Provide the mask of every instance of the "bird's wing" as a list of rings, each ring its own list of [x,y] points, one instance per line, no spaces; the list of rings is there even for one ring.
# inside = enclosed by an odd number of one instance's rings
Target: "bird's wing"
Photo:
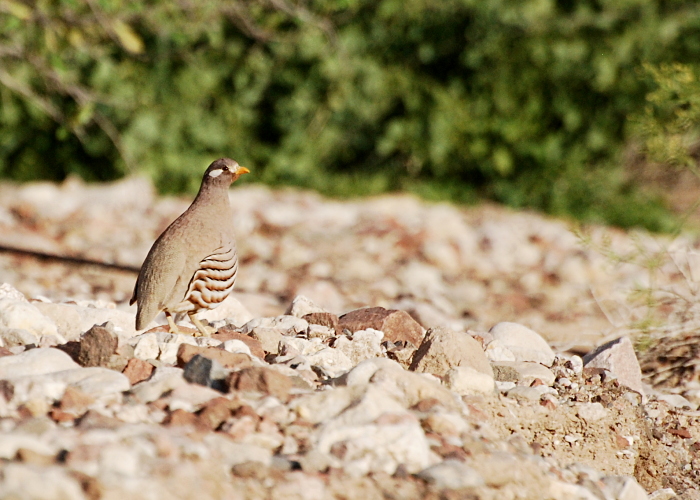
[[[165,231],[156,241],[150,251],[143,265],[138,277],[134,294],[138,303],[137,322],[137,329],[143,329],[162,310],[166,307],[175,290],[176,284],[183,274],[187,273],[186,265],[188,248],[180,245],[173,245],[171,241],[179,236],[178,232],[171,232]]]

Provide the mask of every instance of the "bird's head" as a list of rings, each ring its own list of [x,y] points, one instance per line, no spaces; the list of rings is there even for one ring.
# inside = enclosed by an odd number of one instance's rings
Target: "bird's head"
[[[241,166],[235,161],[229,158],[221,158],[210,164],[204,175],[203,184],[218,185],[223,185],[227,187],[236,180],[243,174],[251,172],[246,168]]]

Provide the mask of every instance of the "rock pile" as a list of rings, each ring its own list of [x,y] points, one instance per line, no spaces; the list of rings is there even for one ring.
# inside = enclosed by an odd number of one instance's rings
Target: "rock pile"
[[[238,307],[243,324],[228,318],[210,322],[218,331],[210,338],[168,334],[161,326],[142,333],[123,321],[124,312],[97,304],[62,304],[31,302],[6,283],[0,289],[0,457],[4,462],[0,479],[0,497],[38,499],[187,498],[346,498],[612,499],[621,500],[700,498],[695,471],[700,470],[698,413],[645,394],[633,374],[636,360],[627,341],[605,344],[591,359],[555,353],[537,332],[516,323],[499,323],[488,331],[468,331],[439,327],[425,329],[404,311],[379,307],[356,309],[339,316],[300,295],[291,302],[285,315],[257,318]],[[97,318],[106,321],[80,331]]]

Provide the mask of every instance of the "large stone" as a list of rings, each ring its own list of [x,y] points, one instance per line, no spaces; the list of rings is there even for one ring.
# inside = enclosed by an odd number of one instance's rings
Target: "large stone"
[[[227,381],[229,390],[235,390],[245,392],[257,392],[271,395],[277,398],[281,401],[287,401],[292,385],[291,379],[275,370],[265,367],[250,367],[231,373]]]
[[[52,348],[41,348],[29,350],[13,356],[8,356],[0,357],[0,380],[9,378],[45,374],[78,368],[80,367],[69,355],[62,351]]]
[[[468,366],[493,378],[493,372],[490,364],[484,353],[480,343],[468,334],[455,332],[443,327],[429,329],[422,343],[415,354],[409,369],[413,371],[430,373],[440,376],[445,375],[450,369],[460,366]]]
[[[250,337],[259,341],[264,352],[276,355],[279,353],[279,345],[284,336],[278,329],[270,327],[255,327],[249,332]]]
[[[84,307],[73,304],[35,302],[34,305],[46,316],[54,321],[60,334],[68,341],[78,340],[82,333],[87,331],[94,325],[101,325],[109,321],[113,326],[117,335],[124,339],[128,339],[136,335],[133,313],[112,308]]]
[[[14,329],[27,330],[40,338],[45,335],[50,336],[59,336],[58,330],[55,322],[43,314],[35,305],[28,302],[7,298],[0,298],[0,328],[5,329]]]
[[[382,307],[373,307],[369,308],[363,308],[351,311],[339,317],[339,330],[347,329],[352,332],[369,329],[383,331],[385,340],[396,342],[402,341],[409,342],[416,346],[420,345],[423,338],[423,329],[407,312],[398,310],[388,310]]]
[[[104,326],[95,325],[81,336],[79,352],[77,358],[78,363],[86,367],[105,366],[109,363],[111,355],[116,352],[118,341],[116,336],[108,327]]]
[[[537,362],[549,367],[553,365],[555,354],[545,340],[536,332],[520,324],[509,322],[502,322],[493,326],[489,332],[494,340],[488,344],[486,354],[491,361],[522,361]]]
[[[622,337],[603,344],[588,354],[583,359],[585,368],[600,368],[608,370],[615,375],[620,383],[637,392],[644,397],[645,394],[643,389],[641,369],[633,348],[632,343],[628,337]]]
[[[201,355],[196,354],[188,361],[184,368],[183,376],[188,382],[201,385],[224,392],[226,391],[227,387],[225,380],[227,373],[223,366],[217,361]]]

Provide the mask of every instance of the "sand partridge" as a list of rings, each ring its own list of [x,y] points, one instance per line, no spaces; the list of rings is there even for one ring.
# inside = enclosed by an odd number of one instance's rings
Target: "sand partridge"
[[[242,175],[250,171],[233,160],[223,158],[213,162],[205,172],[199,192],[189,208],[160,235],[151,248],[141,268],[130,303],[137,302],[136,330],[144,329],[160,311],[165,311],[171,333],[179,333],[173,315],[187,314],[202,336],[209,336],[207,329],[195,316],[196,312],[218,306],[232,291],[238,268],[237,254],[233,227],[232,210],[229,202],[228,187]]]

